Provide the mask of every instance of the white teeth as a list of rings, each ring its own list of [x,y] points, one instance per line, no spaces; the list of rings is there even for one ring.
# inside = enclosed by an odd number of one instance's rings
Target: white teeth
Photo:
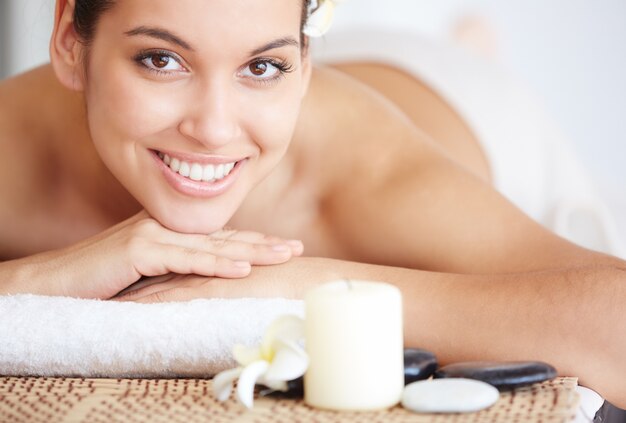
[[[178,172],[181,176],[188,177],[189,177],[190,173],[190,165],[186,162],[182,161],[180,165],[180,170],[179,168]]]
[[[202,179],[204,182],[208,182],[214,179],[215,175],[215,166],[209,164],[204,166],[203,171],[203,175]]]
[[[203,169],[201,165],[196,163],[192,164],[189,177],[194,181],[198,181],[202,180],[203,173]]]
[[[220,179],[224,177],[224,166],[223,164],[219,164],[216,169],[215,173],[215,177],[216,179]]]
[[[227,175],[231,172],[234,167],[235,164],[233,163],[229,163],[225,165],[224,174]]]
[[[198,163],[189,163],[160,152],[158,152],[158,155],[171,170],[183,176],[195,181],[199,181],[210,182],[221,179],[230,174],[237,162],[216,165],[210,164],[203,165]]]

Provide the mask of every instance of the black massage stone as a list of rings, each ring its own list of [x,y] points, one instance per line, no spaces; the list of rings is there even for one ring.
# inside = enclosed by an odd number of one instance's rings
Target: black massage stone
[[[505,391],[546,381],[555,378],[557,374],[555,368],[548,364],[541,362],[467,362],[451,364],[443,367],[435,372],[435,378],[465,378],[479,380],[488,383],[492,385],[501,391]]]
[[[298,378],[287,382],[288,389],[286,392],[280,391],[272,391],[269,396],[281,398],[295,399],[304,397],[304,387],[303,376]]]
[[[433,375],[437,369],[438,364],[435,355],[428,351],[420,349],[404,349],[404,374],[405,386],[413,382],[427,379]]]

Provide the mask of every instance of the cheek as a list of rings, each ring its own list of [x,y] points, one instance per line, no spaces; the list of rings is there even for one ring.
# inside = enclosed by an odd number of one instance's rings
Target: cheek
[[[176,105],[182,103],[174,98],[175,93],[171,93],[162,86],[157,85],[133,76],[124,65],[106,65],[98,66],[98,61],[93,61],[88,82],[88,88],[86,92],[88,114],[91,132],[95,143],[103,147],[140,140],[165,130],[174,123],[173,117],[177,115]]]
[[[292,81],[281,81],[282,86],[273,90],[261,90],[245,98],[239,108],[242,112],[242,117],[245,121],[249,134],[259,145],[261,149],[284,151],[291,140],[298,117],[301,103],[301,98],[299,94],[300,79],[294,77]]]

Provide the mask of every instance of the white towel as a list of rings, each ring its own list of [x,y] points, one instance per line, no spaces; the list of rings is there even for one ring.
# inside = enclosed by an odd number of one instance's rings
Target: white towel
[[[0,296],[0,374],[5,376],[14,375],[86,377],[209,377],[222,370],[236,365],[231,352],[234,344],[254,345],[259,343],[266,328],[276,316],[285,314],[304,315],[303,301],[282,299],[202,299],[178,303],[148,304],[27,295]]]

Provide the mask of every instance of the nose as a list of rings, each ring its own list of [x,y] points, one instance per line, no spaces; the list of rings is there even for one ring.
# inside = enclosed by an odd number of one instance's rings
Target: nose
[[[229,143],[241,135],[241,131],[237,117],[233,94],[229,90],[226,84],[220,84],[216,83],[209,87],[197,87],[193,97],[186,107],[186,111],[179,124],[179,132],[186,137],[205,146],[210,149],[217,149]]]

